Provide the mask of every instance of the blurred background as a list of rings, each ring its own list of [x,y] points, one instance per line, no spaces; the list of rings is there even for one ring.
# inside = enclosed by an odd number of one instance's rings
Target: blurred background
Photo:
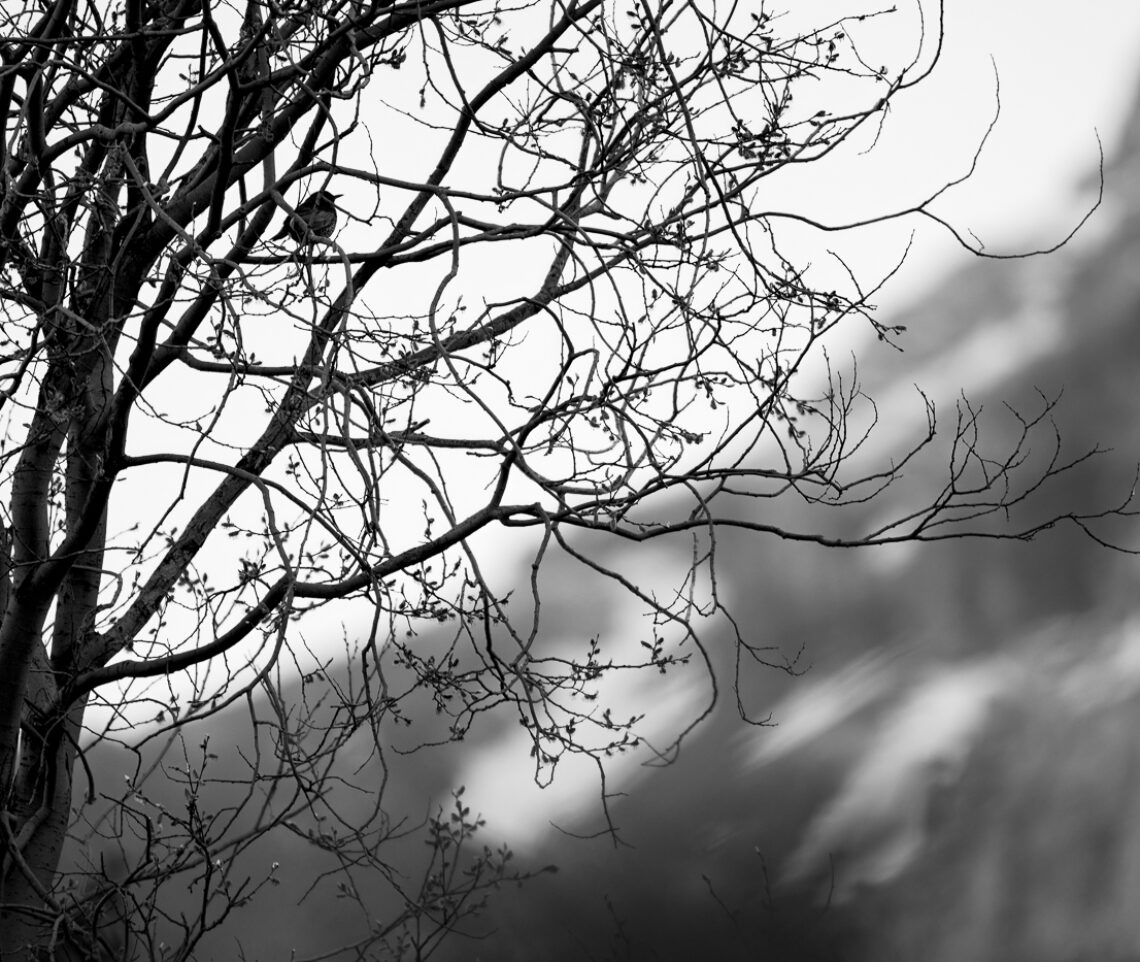
[[[730,634],[706,638],[724,686],[717,707],[667,767],[647,753],[614,762],[608,807],[622,843],[605,834],[597,778],[564,771],[549,791],[534,787],[523,741],[507,718],[482,724],[464,744],[398,758],[390,772],[391,804],[421,819],[461,784],[468,804],[487,819],[487,841],[508,840],[522,866],[558,865],[558,871],[493,896],[484,915],[439,947],[444,960],[714,959],[863,960],[1133,960],[1140,951],[1140,558],[1102,547],[1076,530],[1059,528],[1031,542],[965,541],[854,552],[725,535],[720,542],[720,588],[742,630],[772,664],[736,665]],[[1129,495],[1140,454],[1140,106],[1124,62],[1137,41],[1140,15],[1114,2],[1094,4],[1091,15],[1039,31],[1048,12],[1078,18],[1057,4],[998,4],[991,15],[1017,17],[1006,33],[972,36],[964,4],[948,19],[950,50],[970,61],[935,75],[948,113],[894,119],[898,152],[935,129],[952,138],[957,120],[983,129],[993,78],[980,50],[1003,62],[1038,59],[1055,86],[1020,84],[1017,67],[1003,75],[1003,118],[977,193],[956,195],[945,211],[1004,253],[1052,245],[1096,199],[1098,183],[1095,128],[1107,147],[1104,203],[1072,244],[1045,258],[979,261],[924,233],[908,269],[880,300],[886,322],[906,324],[903,356],[883,345],[860,349],[863,386],[887,415],[884,442],[912,433],[924,418],[915,383],[934,398],[948,428],[961,391],[983,410],[987,443],[1009,443],[1017,426],[1003,404],[1031,412],[1060,395],[1054,416],[1067,452],[1113,448],[1040,493],[1042,511],[1118,504]],[[304,956],[368,930],[356,904],[337,892],[321,847],[286,833],[241,856],[252,866],[280,862],[279,885],[267,888],[199,945],[198,958],[277,960]],[[555,559],[547,570],[546,632],[551,644],[638,632],[637,616],[626,603]],[[663,739],[702,709],[708,690],[684,680],[644,678],[626,693],[631,705],[653,703]],[[1082,76],[1066,67],[1066,43],[1109,66]],[[135,767],[101,746],[89,759],[93,771],[110,774]],[[235,736],[216,718],[210,734],[223,774]],[[367,785],[374,762],[366,754],[342,761],[347,778]],[[1122,546],[1140,547],[1138,532],[1125,526],[1096,532]],[[907,482],[928,488],[937,481],[938,463],[917,467]],[[646,561],[615,547],[609,560],[626,570]],[[732,678],[744,707],[765,726],[741,723]],[[952,174],[918,167],[924,184]],[[890,513],[891,493],[868,510]],[[867,528],[857,508],[843,523]],[[980,75],[977,88],[950,89]]]

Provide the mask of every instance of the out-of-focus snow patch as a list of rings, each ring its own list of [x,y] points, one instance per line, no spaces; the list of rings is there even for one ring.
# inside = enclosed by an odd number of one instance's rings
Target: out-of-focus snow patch
[[[825,735],[888,692],[896,681],[893,662],[881,653],[861,656],[841,672],[816,679],[809,675],[797,681],[795,690],[770,710],[774,726],[747,733],[745,765],[765,765],[792,754]]]
[[[466,787],[465,801],[477,811],[488,814],[488,829],[518,848],[537,842],[555,826],[589,834],[604,827],[601,800],[602,787],[597,766],[590,759],[566,754],[547,784],[539,785],[533,760],[528,756],[531,746],[527,733],[520,728],[512,728],[500,739],[472,753],[454,779]],[[664,679],[657,675],[648,681],[655,686],[653,710],[637,728],[643,737],[656,744],[670,742],[688,720],[696,718],[708,693],[695,683],[691,673],[680,672]],[[644,766],[656,757],[644,746],[605,758],[606,794],[628,792],[652,770]],[[599,701],[618,706],[641,701],[645,693],[637,690],[639,679],[626,675],[633,682],[627,695],[610,685]]]
[[[929,335],[918,343],[928,345],[927,360],[900,370],[900,376],[874,391],[879,411],[892,411],[892,417],[872,434],[864,454],[877,457],[921,435],[927,414],[925,406],[916,403],[916,387],[935,403],[940,413],[964,394],[968,397],[996,391],[1020,372],[1061,350],[1069,331],[1065,299],[1079,262],[1073,256],[1023,261],[1016,272],[1010,273],[1003,287],[1008,304],[992,304],[984,292],[972,298],[959,297],[949,320],[958,327]],[[955,287],[926,294],[928,299],[959,294]],[[909,320],[905,311],[890,321]]]
[[[899,874],[919,852],[926,838],[930,790],[958,779],[994,701],[1014,687],[1017,676],[1006,660],[988,659],[934,671],[906,694],[900,704],[888,714],[836,794],[809,826],[803,841],[784,868],[783,881],[797,885],[817,875],[827,875],[833,862],[837,867],[831,897],[842,902],[860,885],[885,883]]]
[[[861,561],[867,568],[883,578],[893,577],[901,573],[915,560],[921,549],[920,543],[913,541],[901,541],[869,548],[861,556]],[[884,517],[881,523],[885,523],[888,518]]]
[[[945,356],[932,361],[921,375],[914,375],[913,381],[937,396],[948,396],[963,389],[970,393],[991,391],[1033,363],[1054,353],[1062,341],[1065,330],[1065,318],[1061,302],[1067,272],[1060,265],[1050,264],[1051,272],[1041,270],[1035,264],[1025,268],[1018,280],[1018,309],[1012,316],[977,326]]]
[[[470,751],[454,781],[465,786],[466,803],[488,816],[488,828],[514,846],[525,847],[550,831],[551,824],[584,834],[604,828],[599,769],[591,758],[571,753],[564,754],[554,770],[537,770],[528,731],[514,725],[493,741]],[[699,658],[690,666],[673,668],[666,674],[644,668],[606,672],[597,684],[597,698],[591,702],[573,701],[574,708],[600,716],[607,706],[622,723],[632,716],[645,715],[635,727],[641,746],[604,757],[607,795],[628,790],[650,772],[645,766],[658,758],[648,744],[661,748],[670,744],[706,708],[710,696],[707,676],[702,673]],[[646,634],[645,610],[637,599],[617,591],[603,596],[595,594],[590,606],[604,612],[607,622],[600,634],[605,655],[619,661],[645,656],[636,641]],[[652,590],[669,575],[660,556],[648,562],[643,558],[638,568],[641,590]],[[567,651],[582,640],[580,633],[543,640],[546,652]],[[594,745],[609,734],[590,733],[588,725],[580,725],[578,737]]]
[[[1123,623],[1103,645],[1090,653],[1083,645],[1074,654],[1077,663],[1068,666],[1057,683],[1060,699],[1074,714],[1079,714],[1120,703],[1140,694],[1140,617],[1134,616]]]

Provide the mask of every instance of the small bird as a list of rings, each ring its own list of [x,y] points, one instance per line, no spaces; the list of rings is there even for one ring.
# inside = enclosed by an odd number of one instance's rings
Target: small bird
[[[299,244],[311,244],[314,238],[327,238],[333,233],[338,219],[337,208],[335,202],[341,195],[331,193],[325,190],[319,190],[301,202],[289,216],[281,229],[272,239],[276,241],[287,234]]]

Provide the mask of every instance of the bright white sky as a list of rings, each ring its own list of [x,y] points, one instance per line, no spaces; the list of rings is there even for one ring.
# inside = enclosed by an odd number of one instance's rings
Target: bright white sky
[[[946,0],[946,39],[942,62],[933,75],[896,107],[884,140],[867,160],[868,178],[857,187],[870,205],[895,192],[915,199],[940,182],[938,174],[957,175],[968,161],[967,145],[976,142],[992,112],[994,63],[1001,81],[1002,114],[975,177],[941,202],[938,210],[976,233],[992,251],[1018,251],[1032,241],[1048,244],[1062,237],[1080,216],[1080,204],[1090,199],[1075,192],[1076,182],[1096,167],[1098,131],[1109,158],[1121,139],[1123,122],[1140,84],[1135,58],[1140,44],[1140,4],[1115,0],[1088,0],[1078,8],[1061,0]],[[890,306],[911,298],[968,257],[955,255],[952,243],[923,232],[909,266],[880,300]]]

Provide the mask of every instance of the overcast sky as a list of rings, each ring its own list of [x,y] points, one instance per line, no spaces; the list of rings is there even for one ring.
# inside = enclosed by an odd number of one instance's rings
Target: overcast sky
[[[1140,46],[1140,3],[1117,0],[1089,0],[1079,6],[1059,0],[947,0],[945,48],[942,63],[931,77],[899,104],[891,123],[891,135],[879,155],[882,195],[910,188],[913,197],[935,182],[938,169],[953,176],[969,158],[965,151],[983,130],[994,104],[994,63],[1001,80],[1001,115],[974,179],[954,192],[940,208],[971,229],[993,250],[1014,250],[1031,240],[1055,240],[1072,226],[1083,198],[1075,190],[1078,180],[1097,165],[1097,132],[1109,157],[1120,142],[1124,119],[1140,84],[1135,58]],[[933,236],[921,239],[909,269],[891,291],[892,298],[909,297],[960,261],[949,242],[936,242]]]

